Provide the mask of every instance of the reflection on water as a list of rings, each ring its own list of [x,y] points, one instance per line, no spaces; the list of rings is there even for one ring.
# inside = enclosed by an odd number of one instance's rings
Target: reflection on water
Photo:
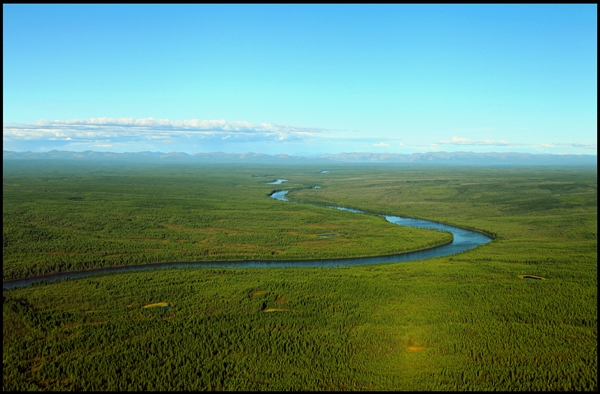
[[[456,254],[476,247],[492,240],[488,237],[480,233],[430,221],[418,219],[412,219],[387,215],[383,215],[387,221],[398,225],[447,231],[453,233],[454,239],[451,243],[420,251],[383,256],[318,260],[264,261],[236,261],[180,263],[168,262],[143,265],[93,269],[81,272],[73,272],[49,275],[41,277],[3,282],[3,288],[7,289],[24,286],[41,281],[51,282],[60,279],[72,279],[100,273],[109,273],[182,267],[231,268],[274,268],[297,267],[334,267],[411,261]],[[269,197],[283,201],[289,201],[285,197],[289,190],[274,192]],[[332,206],[331,208],[357,213],[364,213],[363,211],[342,207]]]
[[[355,213],[365,213],[362,211],[350,208],[343,207],[337,206],[327,206],[328,208],[332,208],[340,210],[347,211]]]
[[[278,200],[285,201],[290,201],[285,198],[285,194],[289,191],[285,190],[287,191],[282,191],[274,192],[269,196],[271,197]]]
[[[282,184],[284,182],[288,182],[288,180],[282,179],[277,179],[276,181],[270,182],[265,183],[268,184]]]

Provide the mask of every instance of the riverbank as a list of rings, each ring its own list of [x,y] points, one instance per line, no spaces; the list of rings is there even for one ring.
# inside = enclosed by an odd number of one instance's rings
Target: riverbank
[[[489,237],[483,238],[474,232],[424,220],[417,220],[412,223],[411,219],[389,216],[384,216],[388,222],[400,225],[437,230],[451,233],[453,237],[450,241],[425,248],[403,253],[373,256],[361,256],[349,258],[285,260],[271,260],[267,261],[255,260],[208,261],[194,262],[161,262],[138,265],[116,266],[44,275],[33,277],[3,281],[3,288],[8,289],[37,283],[52,282],[57,280],[74,279],[97,274],[113,274],[121,272],[185,267],[208,268],[274,268],[297,267],[314,267],[319,266],[332,267],[387,263],[412,261],[455,254],[465,251],[486,243],[490,241]],[[269,197],[282,201],[289,201],[284,197],[288,191],[270,192]],[[344,207],[328,207],[332,209],[339,209]],[[361,211],[353,210],[357,213],[366,213]]]

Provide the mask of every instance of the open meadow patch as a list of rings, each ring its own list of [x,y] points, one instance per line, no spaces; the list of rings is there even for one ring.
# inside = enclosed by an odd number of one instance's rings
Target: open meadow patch
[[[546,278],[540,277],[541,276],[529,275],[519,275],[519,278],[529,280],[546,280]]]
[[[160,308],[167,309],[171,307],[171,304],[166,302],[160,302],[158,303],[154,303],[145,305],[141,308],[147,309],[150,308],[154,308],[158,307]]]
[[[282,312],[291,311],[290,309],[284,308],[267,308],[262,311],[264,312]]]

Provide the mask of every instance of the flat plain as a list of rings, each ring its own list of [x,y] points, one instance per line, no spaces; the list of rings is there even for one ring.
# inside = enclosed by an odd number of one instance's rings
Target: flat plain
[[[494,241],[461,254],[413,262],[330,268],[188,268],[105,274],[3,291],[3,390],[597,390],[597,167],[456,167],[395,165],[269,166],[234,166],[182,165],[158,166],[54,163],[5,161],[3,172],[3,280],[55,272],[160,261],[327,258],[387,254],[426,248],[449,241],[445,233],[396,226],[375,215],[360,215],[317,206],[276,201],[267,197],[271,191],[289,189],[289,201],[350,207],[368,212],[426,219],[481,231],[494,236]],[[277,178],[289,180],[281,185],[266,185]]]

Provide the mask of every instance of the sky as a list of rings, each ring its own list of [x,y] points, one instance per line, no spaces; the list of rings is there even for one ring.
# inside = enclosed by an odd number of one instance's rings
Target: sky
[[[195,153],[210,152],[309,155],[349,152],[395,153],[456,152],[512,152],[597,155],[597,4],[556,5],[309,5],[134,5],[43,5],[3,4],[3,150],[43,152],[49,150],[120,152],[154,151]]]

